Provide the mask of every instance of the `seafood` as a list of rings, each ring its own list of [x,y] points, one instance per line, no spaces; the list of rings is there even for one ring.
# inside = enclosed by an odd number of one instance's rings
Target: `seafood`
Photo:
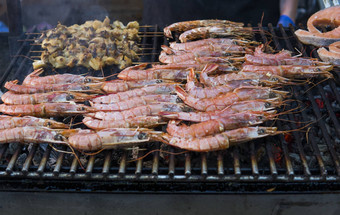
[[[319,57],[324,61],[332,63],[334,65],[340,66],[340,41],[338,42],[333,43],[328,47],[329,51],[325,48],[319,48],[317,52],[318,52]]]
[[[42,117],[65,116],[75,115],[80,114],[84,114],[96,110],[92,108],[84,105],[79,104],[63,103],[44,103],[42,104],[38,104],[34,105],[30,104],[26,105],[9,105],[1,104],[0,107],[0,112],[10,115],[31,116]]]
[[[270,66],[263,66],[249,65],[245,65],[242,69],[243,72],[251,72],[269,76],[280,76],[290,78],[303,78],[320,77],[333,78],[333,76],[329,71],[333,70],[333,65],[317,66],[298,66],[292,65]]]
[[[229,37],[236,38],[240,37],[245,38],[251,38],[252,36],[252,30],[251,28],[239,27],[222,27],[212,26],[210,27],[201,27],[193,29],[186,31],[180,35],[179,40],[183,43],[187,42],[189,40],[201,39],[213,37]]]
[[[340,38],[340,25],[339,27],[340,19],[340,6],[336,6],[328,8],[317,12],[312,15],[308,20],[307,25],[309,32],[310,32],[317,35],[322,35],[322,37],[329,38]],[[327,26],[325,25],[336,26],[336,28],[330,31],[323,33],[319,31],[316,27],[317,26]]]
[[[236,102],[240,101],[260,99],[280,98],[284,98],[289,92],[274,90],[267,87],[241,87],[236,89],[231,92],[224,94],[214,98],[199,99],[191,96],[178,86],[176,88],[177,95],[183,100],[185,104],[189,105],[189,106],[201,111],[208,111],[221,110],[230,105]]]
[[[68,126],[63,123],[48,119],[39,118],[30,116],[20,117],[16,117],[4,115],[0,115],[0,130],[2,129],[6,129],[18,127],[34,126],[35,127],[47,127],[57,129],[68,128]]]
[[[8,91],[1,96],[2,101],[6,104],[23,104],[21,105],[28,104],[50,103],[63,102],[68,102],[72,101],[77,102],[81,102],[89,100],[95,96],[96,95],[89,95],[84,93],[68,92],[51,92],[47,93],[27,94],[18,94],[11,91]]]
[[[166,80],[158,79],[153,79],[151,80],[146,80],[132,81],[116,80],[105,82],[104,83],[101,88],[104,92],[109,93],[115,93],[122,92],[137,88],[141,88],[147,86],[154,85],[162,83],[167,82]]]
[[[183,62],[175,64],[159,65],[153,65],[153,68],[164,69],[188,69],[192,68],[195,69],[196,72],[198,72],[202,70],[206,67],[206,64],[197,63],[197,62],[195,59],[194,61],[189,63]],[[225,64],[215,64],[220,72],[232,72],[240,70],[236,67],[232,66],[229,64],[225,62]],[[236,62],[238,62],[238,60],[243,61],[243,59],[239,58],[237,58]],[[231,59],[229,60],[235,60],[233,59],[235,58]],[[196,59],[200,59],[201,58],[196,58]]]
[[[91,106],[97,110],[106,111],[119,111],[126,110],[137,107],[155,103],[159,102],[180,103],[181,99],[176,95],[173,95],[162,94],[158,95],[149,95],[133,97],[126,100],[124,100],[116,102],[112,102],[108,104],[106,104],[92,103]]]
[[[272,118],[271,114],[264,112],[243,112],[241,113],[232,114],[221,118],[209,120],[188,126],[184,124],[179,126],[177,121],[171,120],[168,124],[167,131],[171,136],[187,138],[197,138],[211,135],[222,132],[222,131],[235,129],[237,128],[251,126],[263,123],[263,122]]]
[[[234,145],[245,142],[255,139],[265,137],[271,135],[276,135],[282,132],[278,132],[276,127],[244,127],[246,128],[241,128],[223,132],[212,136],[208,136],[201,138],[188,138],[174,137],[168,134],[163,134],[162,136],[163,142],[169,145],[183,149],[193,151],[201,152],[214,151],[226,149]]]
[[[50,143],[63,144],[67,144],[66,140],[64,136],[62,136],[61,131],[63,130],[55,130],[43,127],[26,126],[24,127],[20,127],[4,129],[0,130],[0,143],[11,143],[15,142],[22,143]]]
[[[92,102],[97,103],[107,104],[117,102],[123,101],[131,98],[139,96],[143,96],[153,94],[169,94],[175,92],[175,88],[176,84],[159,84],[157,85],[149,86],[141,88],[123,92],[118,92],[120,93],[106,95],[97,97],[97,98],[92,99]]]
[[[252,42],[245,40],[241,40],[225,38],[207,38],[209,39],[204,39],[190,42],[182,43],[171,42],[169,47],[175,50],[189,51],[197,47],[209,45],[217,45],[221,44],[228,45],[234,45],[247,46],[247,45],[252,43]]]
[[[38,76],[44,72],[44,70],[42,69],[37,69],[27,76],[26,77],[23,82],[23,85],[31,85],[35,86],[36,85],[52,84],[56,84],[77,83],[92,83],[101,82],[105,81],[105,78],[98,77],[86,76],[70,74],[65,74],[51,75],[42,77]]]
[[[163,103],[156,103],[158,104],[154,104],[142,106],[123,111],[109,112],[98,111],[98,112],[86,114],[86,116],[92,117],[97,119],[114,120],[124,120],[130,118],[142,116],[155,116],[159,115],[160,112],[168,111],[173,112],[187,112],[193,110],[183,104]]]
[[[235,66],[241,66],[244,61],[244,57],[197,57],[197,58],[182,62],[180,63],[184,63],[189,64],[189,63],[193,64],[195,63],[206,64],[213,63],[226,64],[224,65],[219,65],[219,68],[227,67],[228,68],[238,68]],[[231,70],[227,70],[224,71],[235,71],[235,69]]]
[[[269,58],[274,59],[290,58],[291,56],[291,52],[287,50],[283,50],[278,53],[274,54],[270,54],[266,53],[263,52],[264,45],[262,44],[256,47],[254,52],[254,56],[259,57]]]
[[[272,66],[285,65],[307,65],[311,66],[318,65],[327,65],[323,62],[318,61],[318,59],[314,58],[295,58],[291,57],[287,58],[268,58],[261,56],[256,56],[247,54],[246,53],[245,58],[246,63],[254,65],[268,65]]]
[[[245,24],[241,23],[233,22],[226,20],[216,20],[210,19],[212,20],[197,20],[180,22],[174,23],[164,28],[164,33],[166,37],[173,38],[171,32],[171,31],[182,32],[195,28],[201,27],[212,26],[222,26],[220,27],[235,26],[241,27]]]
[[[194,122],[200,122],[227,117],[229,115],[242,112],[256,111],[257,112],[268,112],[272,114],[276,112],[272,109],[281,106],[282,102],[277,99],[268,99],[266,100],[251,100],[239,102],[233,103],[235,104],[230,105],[222,110],[202,112],[174,112],[166,111],[160,112],[161,116],[172,119],[176,119]]]
[[[205,88],[198,86],[198,81],[195,76],[194,70],[192,69],[191,69],[187,78],[186,90],[190,96],[192,96],[198,98],[211,98],[216,97],[222,94],[233,91],[236,88],[243,86],[255,86],[259,85],[259,81],[255,80],[247,79],[235,80],[227,82],[224,85],[212,87],[205,87]]]
[[[317,46],[327,46],[331,44],[340,40],[340,24],[339,26],[340,20],[340,6],[333,6],[317,12],[311,16],[308,20],[307,25],[309,31],[302,30],[300,29],[294,32],[295,34],[302,43],[309,44]],[[322,33],[315,26],[321,27],[319,26],[334,26],[335,28],[330,31]]]
[[[138,127],[148,128],[155,127],[162,124],[166,124],[166,122],[159,116],[140,116],[138,117],[128,118],[124,120],[100,120],[89,117],[85,117],[82,122],[89,128],[97,130],[109,128],[140,128]]]
[[[236,51],[226,49],[216,48],[212,47],[211,50],[199,50],[195,52],[187,52],[180,55],[170,55],[163,51],[160,53],[159,60],[160,62],[168,64],[179,63],[185,63],[189,61],[192,61],[199,57],[216,57],[231,56],[231,55],[235,57],[238,56],[243,56],[248,53],[249,53],[249,51],[241,50],[234,50]]]
[[[221,85],[225,85],[227,83],[231,81],[238,80],[250,79],[257,80],[261,83],[269,85],[276,85],[279,83],[287,83],[288,79],[282,77],[277,75],[272,75],[262,74],[254,72],[245,72],[243,69],[241,72],[224,74],[213,77],[208,76],[210,73],[215,71],[218,67],[218,65],[210,64],[211,65],[207,65],[205,69],[203,69],[200,75],[200,82],[206,86],[212,87]]]
[[[154,79],[173,80],[185,80],[188,73],[188,71],[184,69],[156,69],[158,68],[143,69],[145,68],[147,64],[140,64],[140,65],[129,67],[125,69],[118,74],[118,78],[128,81],[133,80],[150,80]]]
[[[163,51],[167,54],[171,55],[173,54],[178,55],[182,55],[189,52],[194,53],[200,53],[206,51],[222,50],[225,51],[248,51],[246,52],[250,53],[254,52],[250,49],[246,47],[237,45],[235,44],[209,44],[205,45],[192,48],[189,50],[185,50],[185,51],[173,49],[165,45],[162,45],[161,47]]]
[[[86,151],[90,151],[104,149],[109,149],[119,147],[126,147],[131,146],[131,144],[141,143],[146,142],[150,140],[150,135],[146,132],[153,132],[146,129],[139,129],[133,128],[135,129],[123,128],[109,128],[111,129],[106,129],[98,131],[89,130],[85,130],[77,131],[70,135],[68,139],[68,143],[74,148],[78,150]]]
[[[7,89],[16,93],[28,94],[41,93],[56,91],[71,91],[84,92],[88,92],[99,93],[102,83],[95,83],[81,84],[77,83],[63,84],[48,84],[31,86],[25,85],[18,85],[18,80],[13,80],[15,81],[9,81],[5,83],[4,87]]]

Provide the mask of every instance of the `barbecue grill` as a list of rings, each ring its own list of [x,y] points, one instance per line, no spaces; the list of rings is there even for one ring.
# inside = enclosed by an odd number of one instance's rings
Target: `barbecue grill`
[[[279,130],[294,130],[293,132],[265,138],[238,145],[224,151],[205,153],[186,152],[154,142],[130,149],[113,149],[94,154],[84,155],[77,153],[78,157],[62,151],[72,152],[66,146],[58,147],[46,144],[38,145],[5,144],[0,146],[0,185],[2,191],[45,191],[108,192],[193,193],[197,192],[232,193],[238,192],[249,193],[316,192],[336,192],[340,190],[340,166],[339,159],[340,127],[339,120],[340,110],[339,71],[333,70],[334,79],[321,82],[314,86],[301,83],[287,88],[292,93],[292,100],[281,110],[296,109],[290,113],[282,115],[276,120],[267,124],[277,126]],[[305,46],[300,43],[294,35],[294,28],[275,28],[270,24],[264,27],[260,25],[253,28],[256,33],[254,39],[264,43],[268,43],[277,50],[287,49],[295,53],[300,53],[304,56],[312,56],[316,57],[314,47]],[[38,35],[30,32],[20,39],[21,46],[9,66],[0,78],[0,87],[7,81],[15,79],[23,80],[26,75],[32,72],[31,59],[40,48],[34,44],[33,38]],[[157,62],[161,44],[168,44],[168,40],[159,34],[158,26],[148,26],[141,29],[142,35],[141,47],[147,48],[141,50],[141,62]],[[119,71],[114,66],[106,69],[102,72],[106,76]],[[302,132],[297,129],[313,121],[309,128]],[[81,68],[71,71],[77,73],[85,73]],[[90,75],[103,75],[97,72]]]

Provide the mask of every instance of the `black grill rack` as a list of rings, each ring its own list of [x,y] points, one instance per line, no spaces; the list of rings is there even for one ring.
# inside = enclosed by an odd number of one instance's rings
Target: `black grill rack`
[[[298,111],[280,116],[280,119],[266,124],[268,126],[277,126],[279,130],[295,130],[309,122],[314,120],[307,132],[295,131],[288,135],[282,134],[253,141],[239,145],[223,151],[204,153],[188,152],[176,155],[155,151],[142,159],[131,162],[133,150],[117,149],[108,150],[95,155],[82,156],[83,169],[75,156],[60,152],[56,152],[49,144],[39,145],[4,144],[0,146],[0,171],[1,189],[6,190],[35,190],[72,191],[100,191],[123,192],[133,191],[156,192],[193,192],[197,191],[226,192],[233,192],[310,191],[338,191],[340,179],[340,165],[339,161],[340,145],[340,128],[339,121],[340,111],[339,74],[337,68],[333,72],[334,79],[321,82],[315,86],[304,84],[286,87],[292,94],[292,102],[288,103],[291,109],[302,104],[304,108]],[[311,56],[316,57],[315,47],[303,46],[294,35],[294,28],[274,28],[271,24],[264,28],[260,25],[254,28],[256,40],[264,43],[268,43],[277,50],[284,48],[296,53],[300,52],[305,56]],[[32,39],[34,35],[28,35],[17,53],[17,57],[12,60],[9,67],[2,75],[0,81],[0,87],[8,80],[18,79],[22,81],[24,77],[32,71],[31,61],[28,59],[37,46],[31,46],[27,41]],[[155,26],[142,29],[143,34],[141,47],[147,47],[142,52],[141,62],[157,62],[161,44],[167,45],[169,41],[158,33],[159,29]],[[141,146],[148,150],[141,150],[137,152],[137,157],[141,157],[151,150],[160,148],[175,154],[182,151],[171,147],[165,147],[159,143],[151,143]],[[110,75],[118,70],[110,68],[104,71],[105,75]],[[53,155],[56,160],[52,166],[49,161]],[[58,149],[71,151],[67,147],[63,146]]]

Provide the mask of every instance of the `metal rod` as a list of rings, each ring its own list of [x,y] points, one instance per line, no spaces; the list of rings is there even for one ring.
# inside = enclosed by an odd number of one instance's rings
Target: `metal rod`
[[[93,168],[94,167],[95,155],[91,155],[88,161],[85,173],[88,175],[92,174]]]
[[[105,175],[109,174],[109,171],[111,162],[111,158],[113,151],[114,150],[107,150],[105,156],[103,167],[102,172],[102,174],[106,174]]]
[[[126,167],[127,152],[126,149],[123,153],[123,155],[121,157],[120,165],[119,167],[118,174],[121,176],[125,175]]]
[[[221,151],[219,151],[217,157],[217,171],[218,175],[224,175],[224,171],[223,158],[223,152]]]
[[[191,156],[190,152],[186,153],[185,154],[185,174],[188,178],[191,174]]]
[[[266,141],[266,151],[268,156],[270,169],[271,173],[271,175],[274,177],[272,178],[276,178],[278,174],[275,162],[273,155],[273,151],[272,144],[270,142]]]
[[[250,158],[251,156],[252,171],[253,175],[258,176],[259,174],[258,166],[257,161],[256,155],[255,152],[255,147],[254,142],[251,142],[250,145],[250,149],[251,153]]]
[[[136,167],[135,174],[138,176],[142,174],[143,160],[144,159],[138,159],[136,162]],[[142,151],[139,150],[138,153],[138,157],[142,157],[143,156]]]
[[[239,151],[237,146],[235,146],[233,151],[234,165],[234,173],[238,178],[241,174],[240,164],[239,155]]]
[[[29,154],[26,159],[24,165],[23,163],[22,171],[25,173],[27,173],[29,169],[30,165],[35,153],[38,146],[37,144],[33,144],[33,145],[30,152],[29,153]]]
[[[70,173],[74,174],[75,173],[77,172],[78,164],[79,161],[78,161],[77,157],[79,157],[79,152],[77,151],[76,150],[75,155],[72,161],[70,169]]]
[[[154,154],[152,166],[152,173],[154,176],[158,175],[159,161],[159,152],[157,151],[155,152],[154,153]]]
[[[23,145],[20,144],[20,146],[19,144],[16,150],[12,156],[6,168],[6,172],[9,173],[10,173],[14,170],[13,169],[18,157],[22,150]]]
[[[207,176],[208,175],[207,160],[207,153],[201,153],[201,175]]]
[[[37,172],[40,174],[44,172],[46,165],[47,162],[51,151],[51,148],[48,144],[45,150],[45,152],[40,162]]]
[[[59,154],[56,162],[55,167],[53,171],[53,175],[54,174],[56,175],[60,173],[60,170],[61,168],[64,155],[64,153],[63,152],[59,152]],[[61,148],[62,151],[65,151],[66,150],[66,146],[64,144]]]
[[[170,150],[171,154],[170,152],[169,163],[169,168],[168,175],[172,177],[173,176],[175,175],[175,155],[173,154],[174,150],[172,147]]]

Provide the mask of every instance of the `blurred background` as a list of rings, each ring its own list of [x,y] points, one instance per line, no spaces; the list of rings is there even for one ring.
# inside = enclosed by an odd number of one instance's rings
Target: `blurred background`
[[[101,20],[108,16],[112,21],[117,19],[125,23],[135,20],[142,22],[143,18],[143,8],[148,9],[151,1],[135,0],[21,0],[22,12],[22,18],[24,27],[24,31],[35,25],[47,23],[54,26],[59,22],[66,25],[79,24],[91,19],[97,19]],[[320,8],[319,0],[300,0],[297,19],[297,23],[305,23],[305,22],[309,16]],[[4,25],[8,26],[6,3],[6,0],[0,0],[0,20]],[[205,4],[205,2],[200,0],[198,3]],[[165,0],[157,0],[154,2],[161,2]],[[148,16],[148,14],[144,12],[144,16]],[[260,20],[254,20],[254,22],[260,22]],[[185,7],[185,5],[181,4],[181,7]],[[146,23],[149,24],[157,24],[155,23]],[[148,4],[145,6],[142,4]]]

